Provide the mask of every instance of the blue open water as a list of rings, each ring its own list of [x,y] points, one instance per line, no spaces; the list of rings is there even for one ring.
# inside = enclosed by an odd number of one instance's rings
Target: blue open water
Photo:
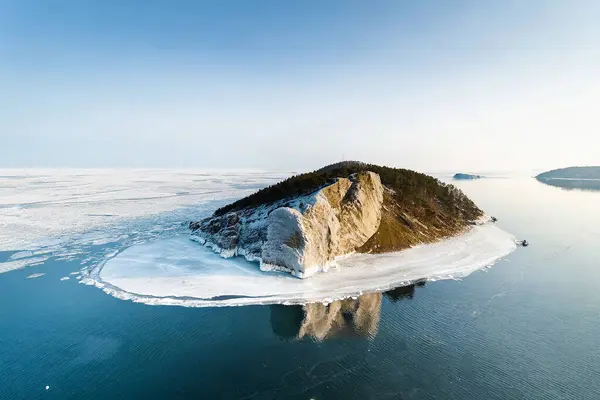
[[[531,243],[529,248],[521,248],[490,269],[474,273],[461,281],[437,281],[369,298],[371,306],[361,318],[344,313],[338,326],[321,332],[320,337],[300,334],[308,317],[318,322],[324,309],[316,304],[310,313],[297,306],[256,306],[225,308],[191,308],[143,305],[114,298],[94,287],[78,284],[74,276],[65,282],[59,279],[80,268],[84,253],[69,261],[52,258],[37,266],[0,274],[0,399],[111,399],[115,398],[296,399],[600,399],[600,246],[600,192],[567,191],[541,184],[533,179],[497,179],[461,182],[459,186],[487,212],[499,218],[499,226]],[[89,252],[100,254],[117,242],[89,247]],[[12,252],[0,252],[0,262],[7,261]],[[25,279],[32,273],[46,273],[39,278]]]

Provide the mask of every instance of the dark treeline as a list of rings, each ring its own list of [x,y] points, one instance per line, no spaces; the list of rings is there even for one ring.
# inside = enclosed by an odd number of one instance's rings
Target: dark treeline
[[[273,185],[264,188],[249,196],[216,210],[215,215],[222,215],[228,212],[275,202],[281,200],[309,194],[334,181],[340,177],[347,177],[355,173],[363,171],[371,171],[379,174],[383,184],[395,192],[394,197],[399,203],[421,205],[426,209],[440,207],[446,212],[452,215],[459,213],[466,217],[475,218],[481,213],[475,204],[453,185],[447,185],[430,176],[407,169],[401,169],[356,162],[343,162],[328,166],[318,170],[293,176]],[[437,203],[435,207],[432,203]]]

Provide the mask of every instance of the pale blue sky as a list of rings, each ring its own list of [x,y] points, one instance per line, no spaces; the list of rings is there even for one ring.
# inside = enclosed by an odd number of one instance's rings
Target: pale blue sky
[[[57,1],[0,0],[0,167],[149,167],[312,168],[344,157],[429,171],[541,168],[600,163],[600,26],[600,1],[318,1],[314,0],[266,1]]]

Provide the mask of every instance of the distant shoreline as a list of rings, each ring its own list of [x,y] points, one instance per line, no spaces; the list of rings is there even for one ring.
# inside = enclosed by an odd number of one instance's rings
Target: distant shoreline
[[[587,167],[571,167],[544,172],[534,177],[540,182],[552,186],[568,189],[595,190],[600,190],[600,167],[589,166]]]
[[[600,178],[571,178],[555,177],[552,177],[548,178],[541,178],[539,179],[548,180],[559,180],[578,181],[600,181]]]

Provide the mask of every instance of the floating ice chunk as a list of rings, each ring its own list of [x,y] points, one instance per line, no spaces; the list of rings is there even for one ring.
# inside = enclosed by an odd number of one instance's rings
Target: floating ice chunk
[[[45,390],[49,390],[50,388],[50,386],[46,386],[45,389]]]
[[[50,257],[32,257],[30,258],[22,258],[12,261],[5,262],[0,264],[0,273],[9,272],[9,271],[21,269],[29,266],[38,265],[46,261]]]
[[[95,285],[113,296],[149,304],[178,305],[195,307],[261,304],[299,304],[311,302],[327,302],[359,295],[366,292],[386,290],[420,280],[459,279],[474,271],[489,266],[516,249],[514,238],[494,225],[473,226],[463,235],[429,245],[424,245],[401,252],[380,254],[355,254],[338,261],[338,268],[302,280],[283,273],[260,271],[258,263],[251,263],[240,257],[225,259],[183,236],[132,246],[93,270],[82,282]]]
[[[11,260],[16,260],[28,257],[32,257],[34,255],[32,251],[23,251],[15,253],[8,258]]]
[[[70,277],[66,276],[61,278],[60,277],[60,281],[63,281],[70,280]]]
[[[45,273],[34,273],[36,274],[32,274],[26,277],[26,279],[34,279],[45,275]]]

